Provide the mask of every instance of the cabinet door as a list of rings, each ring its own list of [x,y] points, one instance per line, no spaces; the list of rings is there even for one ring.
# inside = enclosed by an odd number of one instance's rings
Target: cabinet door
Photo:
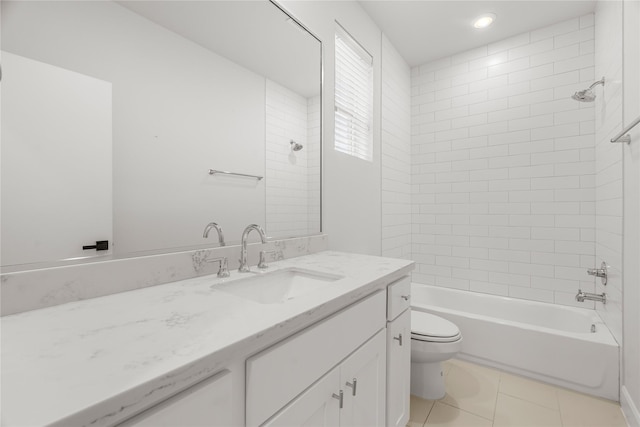
[[[226,370],[218,374],[141,413],[137,416],[119,425],[118,427],[200,427],[229,426],[233,425],[231,406],[232,402],[231,394],[232,382],[230,371]]]
[[[369,427],[385,425],[385,395],[386,373],[386,331],[383,329],[345,360],[340,366],[340,387],[344,392],[344,406],[340,414],[340,426],[364,426]]]
[[[340,415],[339,387],[340,383],[339,368],[337,367],[332,370],[299,396],[262,426],[277,427],[277,426],[288,427],[294,426],[317,427],[323,426],[330,427],[335,427],[339,425]]]
[[[411,323],[410,310],[406,310],[402,314],[393,321],[388,323],[387,330],[387,392],[386,425],[390,427],[405,426],[409,419],[410,387],[411,349]]]

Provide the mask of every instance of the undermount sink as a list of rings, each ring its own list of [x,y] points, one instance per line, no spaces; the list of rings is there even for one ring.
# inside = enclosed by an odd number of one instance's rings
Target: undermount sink
[[[246,273],[250,276],[222,284],[213,285],[211,288],[263,304],[275,304],[284,302],[321,289],[330,283],[343,278],[342,276],[298,268],[290,268],[266,273]]]

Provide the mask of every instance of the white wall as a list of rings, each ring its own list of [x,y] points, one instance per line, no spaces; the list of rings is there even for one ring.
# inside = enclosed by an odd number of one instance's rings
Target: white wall
[[[307,178],[308,184],[308,219],[309,227],[307,233],[319,233],[321,229],[321,147],[320,143],[321,139],[321,99],[319,95],[307,99],[307,110],[308,114],[307,123],[307,147],[303,148],[307,150],[307,170],[308,174]]]
[[[323,114],[323,231],[329,234],[329,244],[331,249],[379,255],[381,250],[381,210],[380,133],[380,44],[381,32],[357,2],[293,1],[281,1],[284,8],[289,11],[323,41],[323,52],[324,83],[322,96]],[[373,162],[368,162],[334,151],[334,37],[336,25],[335,19],[373,56],[374,78],[374,141]]]
[[[412,69],[412,126],[413,254],[418,266],[412,277],[418,282],[574,306],[576,290],[594,291],[593,282],[584,271],[594,264],[595,191],[594,104],[579,103],[569,98],[575,91],[583,89],[594,81],[594,16],[586,15],[423,65]],[[593,307],[593,303],[581,303],[583,307]]]
[[[382,169],[382,256],[410,259],[411,255],[411,132],[410,114],[411,90],[410,68],[396,50],[384,34],[382,40],[382,129],[381,133]]]
[[[623,343],[622,352],[623,362],[621,403],[629,424],[634,427],[640,427],[640,249],[640,125],[630,133],[633,143],[623,146],[624,170],[624,201],[623,246]],[[627,125],[640,116],[640,44],[640,1],[626,0],[623,5],[624,27],[623,112],[623,125]]]
[[[622,216],[623,212],[622,185],[623,172],[622,155],[622,144],[611,144],[609,140],[622,129],[622,1],[606,1],[597,3],[596,12],[596,78],[605,77],[605,86],[596,90],[596,173],[596,264],[607,261],[609,276],[607,287],[601,286],[600,279],[596,280],[597,293],[607,292],[607,304],[596,303],[596,308],[618,342],[622,345]]]

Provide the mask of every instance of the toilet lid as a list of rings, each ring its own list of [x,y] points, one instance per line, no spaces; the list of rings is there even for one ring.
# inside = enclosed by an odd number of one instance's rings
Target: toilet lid
[[[411,310],[411,323],[412,339],[433,342],[449,342],[458,340],[460,337],[460,332],[457,326],[453,323],[443,318],[424,312]]]

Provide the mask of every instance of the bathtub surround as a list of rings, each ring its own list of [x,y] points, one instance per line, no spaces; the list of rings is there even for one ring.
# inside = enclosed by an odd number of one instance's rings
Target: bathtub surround
[[[381,131],[382,145],[381,149],[382,179],[381,187],[382,215],[382,256],[411,259],[411,133],[410,113],[411,93],[410,68],[383,33],[382,38],[382,114]]]
[[[99,262],[0,274],[2,299],[1,312],[2,316],[59,305],[71,302],[89,299],[217,273],[219,266],[219,262],[209,262],[216,257],[227,257],[229,269],[237,269],[240,250],[240,246],[229,246],[220,248],[204,249]],[[249,245],[249,263],[255,271],[260,250],[276,252],[267,255],[267,262],[297,257],[326,250],[328,246],[328,240],[326,235],[313,236],[272,241],[264,245],[256,244]]]
[[[584,270],[595,265],[595,189],[594,104],[576,102],[569,96],[594,82],[594,16],[590,14],[413,68],[412,73],[412,156],[413,256],[418,266],[412,277],[416,282],[559,304],[593,308],[593,303],[577,303],[574,298],[578,288],[593,293],[594,283]]]
[[[603,261],[608,263],[609,278],[606,286],[601,285],[600,280],[595,280],[597,293],[607,292],[607,305],[596,303],[596,308],[618,342],[622,345],[622,265],[623,167],[622,156],[623,144],[612,144],[610,139],[622,130],[622,101],[623,93],[622,70],[622,1],[607,1],[597,3],[595,15],[596,40],[595,47],[595,76],[604,76],[606,82],[595,101],[595,136],[596,180],[595,184],[596,206],[595,216],[596,226],[595,250],[597,266]]]

